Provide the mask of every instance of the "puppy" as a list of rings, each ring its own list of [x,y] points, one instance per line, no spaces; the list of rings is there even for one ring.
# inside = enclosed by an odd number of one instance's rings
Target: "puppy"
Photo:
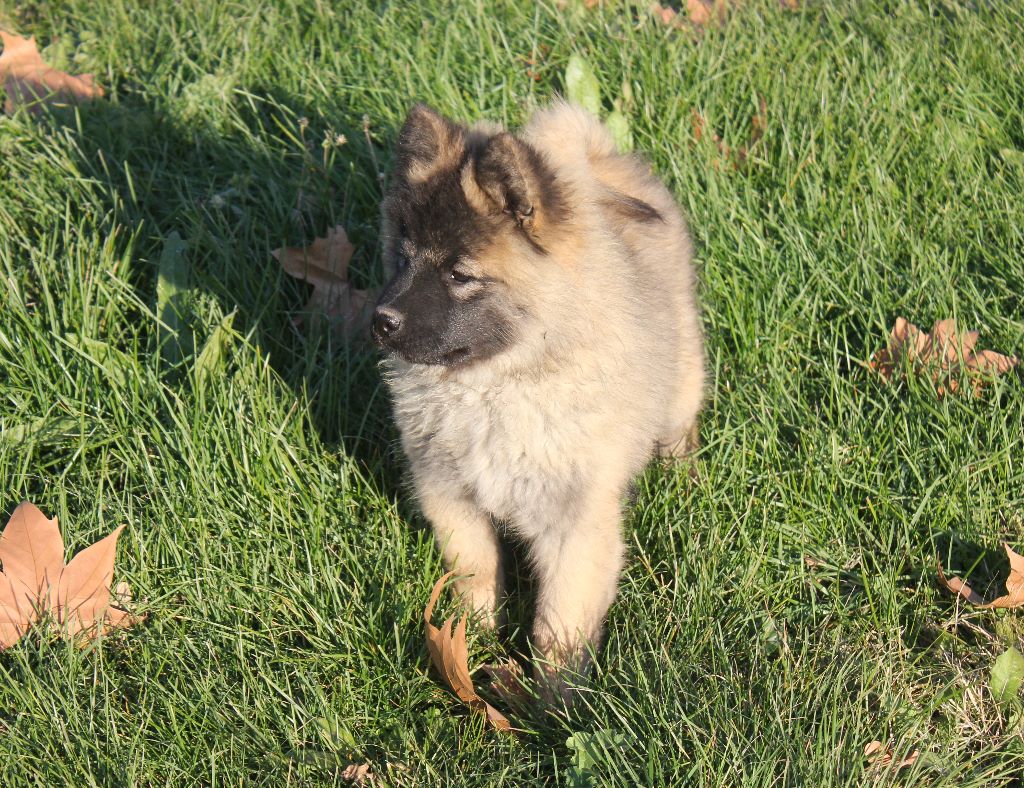
[[[432,526],[446,565],[458,573],[457,589],[493,622],[504,592],[498,529],[508,529],[526,543],[539,586],[531,643],[543,658],[539,675],[558,687],[562,671],[584,669],[590,644],[596,644],[624,562],[623,502],[632,479],[654,455],[681,456],[695,448],[705,380],[705,359],[690,236],[671,194],[636,156],[619,154],[610,135],[598,120],[578,107],[559,102],[537,113],[518,134],[491,125],[461,126],[423,105],[413,106],[398,138],[396,172],[382,208],[385,270],[391,276],[375,309],[371,333],[386,353],[385,375],[418,500]]]

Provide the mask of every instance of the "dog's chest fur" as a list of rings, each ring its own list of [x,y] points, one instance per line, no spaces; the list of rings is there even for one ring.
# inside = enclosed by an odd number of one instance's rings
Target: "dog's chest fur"
[[[536,529],[543,530],[563,519],[575,502],[588,472],[588,459],[579,455],[578,446],[593,445],[588,436],[598,429],[601,415],[578,400],[578,388],[556,377],[543,380],[509,380],[498,386],[461,385],[447,378],[441,385],[438,369],[406,369],[390,377],[396,416],[405,449],[412,462],[414,473],[429,474],[430,484],[447,486],[454,495],[467,495],[480,507],[527,537]]]

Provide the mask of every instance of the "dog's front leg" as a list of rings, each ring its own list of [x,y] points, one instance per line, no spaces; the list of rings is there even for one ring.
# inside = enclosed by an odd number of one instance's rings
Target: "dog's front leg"
[[[421,488],[419,499],[423,512],[430,522],[446,568],[456,572],[455,587],[469,606],[481,613],[485,622],[494,627],[498,622],[498,609],[502,600],[504,583],[499,542],[490,516],[464,497],[441,495]]]
[[[533,644],[547,664],[538,666],[537,676],[544,682],[549,697],[559,691],[564,695],[563,671],[583,671],[587,666],[588,648],[597,646],[607,611],[615,596],[619,574],[623,565],[622,508],[619,488],[591,490],[591,497],[576,508],[577,515],[568,522],[552,524],[532,541],[531,551],[539,583],[539,593],[533,633]]]

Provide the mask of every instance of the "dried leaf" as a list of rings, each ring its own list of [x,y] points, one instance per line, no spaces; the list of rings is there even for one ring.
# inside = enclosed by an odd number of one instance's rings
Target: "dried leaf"
[[[0,650],[17,642],[34,622],[50,614],[61,626],[61,633],[71,637],[83,632],[90,635],[113,628],[130,626],[140,620],[126,611],[112,606],[110,595],[117,538],[125,526],[120,526],[108,536],[80,552],[65,566],[63,544],[55,518],[49,521],[32,503],[22,502],[12,515],[0,538],[0,561],[4,570],[0,573]]]
[[[891,331],[888,345],[874,354],[868,365],[886,382],[891,380],[904,359],[910,363],[915,374],[929,376],[936,385],[938,396],[958,390],[964,377],[970,379],[975,395],[979,394],[987,378],[1006,373],[1019,365],[1019,359],[989,350],[975,351],[979,335],[977,331],[958,333],[954,321],[950,319],[936,321],[930,333],[926,334],[903,318],[898,316]]]
[[[8,648],[19,640],[32,623],[30,616],[35,614],[31,607],[25,603],[19,604],[17,594],[12,583],[6,576],[0,575],[0,650]]]
[[[1009,574],[1005,582],[1007,594],[985,603],[982,597],[974,591],[965,581],[958,577],[947,579],[939,561],[938,568],[938,575],[941,584],[951,591],[979,608],[990,609],[1002,609],[1015,608],[1024,606],[1024,557],[1013,551],[1008,545],[1004,543],[1004,548],[1008,556],[1010,564]]]
[[[374,776],[371,771],[370,763],[363,764],[349,764],[341,773],[341,778],[357,785],[362,785],[374,782]]]
[[[103,96],[103,90],[95,83],[91,74],[73,76],[49,66],[40,55],[33,37],[24,38],[0,29],[3,50],[0,54],[0,80],[6,93],[5,112],[10,115],[20,106],[28,106],[30,112],[39,113],[45,106],[63,103],[79,103]]]
[[[434,608],[445,583],[454,572],[448,572],[436,582],[424,611],[425,632],[428,652],[435,668],[461,701],[475,711],[484,713],[491,726],[500,731],[510,731],[511,727],[507,718],[477,694],[468,670],[468,648],[466,638],[466,621],[464,617],[452,630],[454,617],[447,618],[440,630],[431,623]]]
[[[661,6],[659,3],[655,2],[650,5],[650,13],[663,25],[679,28],[684,24],[677,14],[676,10],[668,6]]]
[[[287,274],[313,285],[313,291],[303,311],[326,315],[330,320],[333,328],[344,336],[352,337],[363,331],[369,324],[376,297],[376,292],[352,288],[347,279],[348,266],[354,250],[343,227],[339,225],[328,230],[326,237],[317,238],[310,246],[295,248],[280,248],[270,252],[279,261]]]
[[[868,761],[870,770],[874,772],[880,772],[889,768],[894,762],[894,753],[891,747],[884,745],[879,741],[875,740],[867,744],[864,749],[864,754]],[[914,750],[909,756],[895,763],[895,771],[912,765],[920,758],[920,750]]]
[[[106,537],[79,552],[65,568],[61,574],[57,592],[57,611],[58,622],[66,626],[70,635],[74,635],[83,630],[90,630],[100,622],[109,606],[117,539],[125,526],[121,525]]]
[[[693,24],[701,27],[705,26],[714,21],[724,21],[725,13],[725,3],[721,0],[687,0],[686,7],[688,20]]]
[[[0,562],[3,568],[3,573],[13,586],[22,606],[26,605],[26,599],[43,601],[42,608],[49,609],[50,586],[55,586],[59,579],[64,565],[64,546],[60,535],[57,518],[47,519],[39,509],[26,500],[16,508],[0,537]]]

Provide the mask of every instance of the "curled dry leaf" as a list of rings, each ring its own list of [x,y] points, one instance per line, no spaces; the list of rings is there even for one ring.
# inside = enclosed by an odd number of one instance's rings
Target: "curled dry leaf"
[[[887,769],[893,764],[895,756],[891,747],[884,745],[879,741],[875,740],[867,744],[864,749],[864,754],[872,771],[883,771]],[[896,770],[911,766],[920,758],[920,751],[915,749],[911,754],[895,763]]]
[[[139,621],[126,610],[113,606],[110,595],[117,539],[125,526],[120,526],[105,538],[81,551],[65,566],[64,547],[56,518],[47,519],[37,507],[26,501],[17,507],[0,537],[0,650],[17,642],[34,623],[50,615],[60,626],[61,632],[72,638],[80,634],[91,636],[113,628],[127,627]]]
[[[1005,542],[1003,546],[1006,551],[1010,564],[1010,572],[1005,582],[1007,594],[985,603],[983,598],[973,590],[965,581],[958,577],[947,578],[944,573],[940,561],[938,565],[938,574],[940,583],[946,588],[979,608],[998,609],[1015,608],[1024,606],[1024,557],[1013,551]]]
[[[891,332],[888,346],[874,354],[869,364],[886,382],[891,381],[904,358],[911,363],[915,374],[928,376],[936,383],[938,396],[959,390],[962,375],[970,378],[975,393],[979,394],[985,378],[1006,373],[1019,365],[1019,359],[989,350],[980,351],[974,350],[980,334],[976,331],[957,333],[954,319],[937,320],[928,335],[903,318],[898,317]]]
[[[91,74],[73,76],[49,66],[40,55],[33,37],[21,37],[0,29],[3,50],[0,56],[0,78],[6,94],[5,112],[10,115],[20,106],[27,105],[30,112],[39,113],[44,106],[65,103],[79,103],[103,96],[103,89],[96,85]]]
[[[376,296],[376,292],[352,288],[348,281],[347,272],[354,249],[343,227],[338,225],[306,247],[276,249],[270,252],[281,264],[287,274],[313,285],[313,291],[303,311],[327,316],[331,323],[332,329],[346,337],[354,337],[366,329],[369,324]]]
[[[425,633],[428,652],[435,668],[463,703],[476,712],[483,713],[491,726],[500,731],[510,731],[511,727],[507,718],[477,694],[468,670],[468,648],[466,638],[466,618],[461,619],[453,630],[454,616],[448,618],[439,629],[431,623],[434,608],[445,583],[454,572],[448,572],[436,582],[424,611]]]

